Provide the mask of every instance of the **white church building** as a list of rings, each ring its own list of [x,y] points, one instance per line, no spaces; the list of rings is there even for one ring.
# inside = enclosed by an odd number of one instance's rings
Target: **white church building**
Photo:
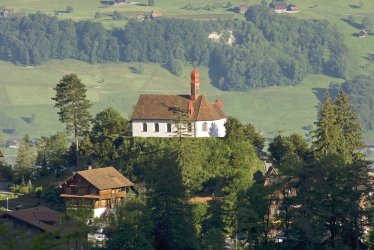
[[[189,95],[160,95],[146,94],[140,95],[131,118],[132,124],[132,136],[139,137],[174,137],[178,135],[196,137],[225,137],[225,129],[224,125],[226,121],[226,115],[222,112],[223,104],[219,98],[213,103],[209,103],[207,99],[204,95],[200,95],[200,79],[198,70],[194,69],[191,73],[191,91]]]

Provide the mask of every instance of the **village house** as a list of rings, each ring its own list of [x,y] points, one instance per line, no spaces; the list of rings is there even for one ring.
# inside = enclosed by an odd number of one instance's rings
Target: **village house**
[[[0,18],[4,18],[8,17],[10,11],[7,9],[0,9]]]
[[[8,226],[12,229],[19,228],[24,229],[32,233],[50,232],[56,229],[58,225],[58,221],[61,215],[60,213],[48,208],[43,206],[38,207],[30,208],[19,210],[2,212],[0,215],[3,219],[7,219]]]
[[[367,31],[363,30],[361,30],[358,34],[357,32],[357,36],[360,38],[364,38],[367,37],[368,33]]]
[[[71,222],[66,222],[62,223],[62,216],[64,215],[56,211],[43,206],[36,207],[12,211],[8,211],[0,212],[1,223],[6,226],[11,230],[18,230],[26,234],[30,237],[37,236],[41,234],[46,232],[51,233],[55,235],[56,239],[63,239],[74,232],[74,233],[79,231],[79,228],[73,226]],[[63,240],[64,249],[77,250],[82,250],[87,249],[87,245],[85,240],[85,236],[81,235],[81,237],[74,237],[76,238],[69,241]]]
[[[269,4],[270,8],[271,8],[277,13],[286,13],[287,11],[287,7],[288,7],[286,2],[277,0],[273,1]]]
[[[287,6],[287,13],[298,13],[298,11],[299,11],[297,6],[293,4],[291,4]]]
[[[21,143],[20,139],[16,138],[10,138],[12,139],[8,139],[6,142],[6,147],[9,148],[18,149],[20,147]]]
[[[240,14],[244,14],[248,9],[249,8],[248,5],[242,4],[240,5],[238,5],[233,7],[233,11]]]
[[[132,182],[125,177],[113,167],[106,167],[102,168],[79,171],[60,185],[62,189],[61,197],[64,198],[67,208],[92,208],[94,211],[94,217],[99,217],[110,208],[112,208],[123,199],[129,190],[134,190],[134,186]]]
[[[200,77],[198,69],[195,69],[191,72],[190,95],[158,95],[148,94],[140,95],[131,118],[132,122],[132,136],[139,137],[174,137],[183,130],[183,136],[200,137],[225,137],[225,129],[226,115],[222,112],[223,104],[219,98],[213,103],[209,103],[206,97],[200,94]]]
[[[159,18],[163,16],[163,13],[161,12],[154,12],[152,11],[150,15],[150,18],[154,20],[155,19]]]

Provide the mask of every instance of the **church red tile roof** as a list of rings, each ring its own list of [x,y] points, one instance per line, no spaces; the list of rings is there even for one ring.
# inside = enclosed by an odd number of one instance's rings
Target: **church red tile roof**
[[[226,116],[223,112],[220,106],[221,102],[213,103],[209,103],[204,95],[199,95],[196,100],[191,100],[189,95],[158,95],[146,94],[140,96],[132,115],[132,120],[174,120],[178,117],[181,110],[188,111],[189,102],[192,102],[192,112],[189,116],[191,120],[198,121],[211,121],[226,118]]]

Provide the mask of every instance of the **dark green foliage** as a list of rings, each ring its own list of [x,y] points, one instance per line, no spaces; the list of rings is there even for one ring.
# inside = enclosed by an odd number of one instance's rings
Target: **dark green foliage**
[[[362,27],[366,30],[371,31],[373,28],[373,22],[370,20],[371,19],[365,16],[362,22]]]
[[[44,185],[46,186],[36,188],[35,195],[38,198],[42,200],[44,204],[47,204],[51,206],[60,208],[61,210],[61,207],[63,204],[64,203],[62,197],[60,197],[62,190],[52,185]]]
[[[117,206],[114,214],[109,217],[109,221],[111,229],[110,238],[108,245],[108,249],[145,249],[143,250],[153,249],[154,236],[153,235],[153,223],[151,219],[151,212],[145,201],[145,197],[141,194],[138,198],[134,194],[130,193],[125,198],[122,203]]]
[[[9,165],[0,160],[0,180],[9,181],[11,181],[13,176],[12,169],[11,165]]]
[[[29,136],[27,135],[22,139],[20,147],[17,152],[17,155],[15,164],[13,170],[14,178],[17,183],[20,183],[25,184],[30,178],[32,174],[32,167],[35,163],[35,149],[30,140]]]
[[[327,91],[325,94],[324,100],[320,108],[319,113],[319,120],[314,124],[318,127],[312,132],[314,139],[313,145],[316,155],[321,156],[326,155],[330,153],[336,153],[338,149],[339,145],[340,136],[341,136],[338,125],[336,122],[336,115],[334,110],[334,106]]]
[[[342,245],[354,249],[357,242],[357,237],[362,237],[364,226],[371,222],[367,215],[370,210],[370,206],[362,206],[362,200],[365,199],[365,204],[369,204],[373,201],[369,194],[372,189],[371,185],[372,177],[369,176],[368,162],[357,160],[350,164],[346,164],[343,157],[331,154],[324,157],[320,160],[301,169],[298,175],[297,195],[294,199],[294,204],[301,204],[293,211],[294,221],[294,227],[291,234],[297,235],[298,239],[306,246],[319,245],[320,241],[315,240],[325,236],[328,229],[330,236],[327,241],[329,245],[332,249],[341,249]]]
[[[64,76],[56,86],[54,89],[56,92],[56,96],[51,99],[55,101],[55,108],[59,109],[58,113],[60,121],[66,125],[66,131],[69,133],[73,133],[75,139],[74,141],[77,147],[78,152],[78,137],[83,135],[87,132],[89,128],[89,124],[91,116],[88,110],[92,105],[89,100],[86,99],[86,92],[87,90],[85,86],[81,81],[76,74],[70,74]]]
[[[48,137],[42,137],[38,144],[37,148],[37,152],[36,165],[42,166],[43,174],[47,174],[48,173],[55,173],[57,177],[60,173],[63,166],[66,166],[66,156],[68,151],[67,140],[65,133],[60,132],[55,135]]]
[[[95,118],[92,123],[92,128],[89,137],[86,137],[82,142],[82,150],[91,158],[100,159],[99,162],[100,165],[113,165],[115,166],[118,161],[119,156],[117,150],[122,143],[123,137],[130,134],[130,128],[126,119],[122,116],[120,112],[113,108],[109,107],[97,114]]]
[[[242,124],[239,120],[234,117],[228,117],[228,118],[225,124],[226,133],[225,138],[228,140],[244,140],[250,142],[258,152],[262,151],[263,148],[265,144],[265,140],[260,133],[256,131],[255,127],[251,124],[250,123],[246,124]]]
[[[374,98],[373,100],[374,92],[374,76],[359,76],[345,82],[341,86],[341,90],[348,94],[349,97],[352,101],[353,106],[354,104],[354,109],[358,114],[362,125],[365,130],[370,130],[374,129]]]
[[[267,6],[253,6],[244,14],[249,22],[234,20],[226,21],[202,22],[186,20],[174,20],[168,19],[145,22],[130,21],[124,28],[106,31],[101,24],[87,21],[73,22],[69,20],[60,20],[39,13],[23,17],[14,17],[0,21],[0,59],[28,65],[40,64],[51,58],[73,58],[95,63],[121,60],[128,62],[155,62],[163,65],[174,74],[179,75],[185,63],[209,66],[209,73],[214,85],[224,90],[244,90],[250,88],[278,85],[282,86],[298,84],[308,73],[326,73],[339,77],[344,77],[347,65],[346,49],[338,32],[327,21],[303,20],[273,14]],[[218,32],[224,39],[218,42],[213,42],[207,38],[211,32]],[[113,14],[113,19],[123,19],[122,15],[117,10]],[[228,38],[231,34],[235,37],[233,45],[227,44]]]
[[[76,221],[79,221],[85,223],[88,221],[86,220],[93,218],[94,214],[94,212],[92,208],[66,208],[66,214],[71,218]]]
[[[362,128],[358,116],[354,111],[350,100],[344,92],[340,92],[335,98],[333,102],[326,91],[324,102],[323,102],[319,111],[319,120],[315,123],[317,127],[312,133],[314,139],[313,143],[314,151],[317,157],[322,157],[336,152],[346,159],[347,162],[351,162],[353,159],[362,158],[363,156],[358,152],[364,145],[362,141],[363,137],[362,132]]]
[[[94,18],[102,18],[102,14],[100,12],[96,12],[94,16]]]
[[[120,20],[124,18],[122,14],[120,12],[116,11],[114,11],[112,15],[112,19],[115,20]]]
[[[310,152],[308,145],[300,135],[296,134],[292,134],[289,136],[283,136],[280,134],[274,138],[273,138],[272,142],[270,142],[268,150],[270,153],[271,158],[273,162],[276,166],[281,166],[282,160],[286,159],[292,155],[294,155],[303,160],[307,160],[311,157]]]
[[[7,18],[0,21],[0,59],[10,61],[17,64],[31,65],[40,64],[52,58],[60,59],[71,58],[87,61],[94,63],[112,61],[116,61],[119,57],[117,40],[112,37],[104,28],[101,24],[87,21],[75,22],[68,20],[63,20],[59,21],[56,17],[50,17],[41,13],[38,13],[25,16]]]
[[[66,13],[72,13],[74,11],[73,7],[69,5],[69,6],[66,7]]]

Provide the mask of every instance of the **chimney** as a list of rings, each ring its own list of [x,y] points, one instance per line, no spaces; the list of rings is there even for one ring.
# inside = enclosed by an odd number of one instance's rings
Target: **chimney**
[[[220,99],[216,99],[215,103],[222,111],[223,107],[223,104],[221,100]]]
[[[191,115],[194,113],[194,109],[193,104],[191,100],[189,100],[188,103],[188,114]]]

